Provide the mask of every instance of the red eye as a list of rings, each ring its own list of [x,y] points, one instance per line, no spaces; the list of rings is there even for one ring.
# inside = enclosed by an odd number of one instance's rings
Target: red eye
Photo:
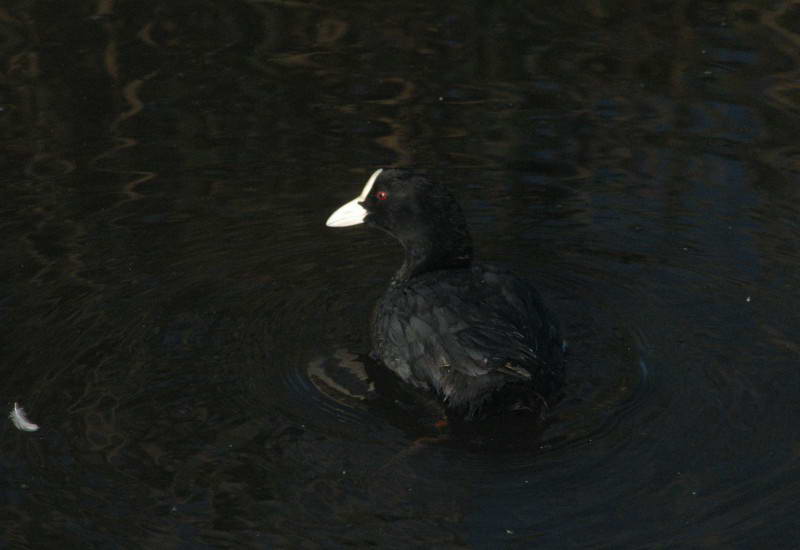
[[[378,191],[376,194],[377,199],[381,201],[386,200],[388,197],[388,193],[385,191]]]

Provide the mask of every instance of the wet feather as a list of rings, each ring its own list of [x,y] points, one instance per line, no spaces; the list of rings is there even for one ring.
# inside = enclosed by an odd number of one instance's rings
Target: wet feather
[[[22,431],[31,432],[39,430],[39,426],[28,419],[23,408],[21,407],[15,402],[12,410],[9,416],[16,428]]]

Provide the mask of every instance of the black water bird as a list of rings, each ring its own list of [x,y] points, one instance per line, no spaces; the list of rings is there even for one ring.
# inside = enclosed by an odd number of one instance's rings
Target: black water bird
[[[468,419],[485,416],[495,411],[544,411],[549,400],[561,387],[564,375],[564,344],[556,321],[530,282],[505,269],[473,261],[472,241],[461,208],[446,187],[412,171],[390,169],[374,171],[358,197],[337,209],[326,222],[328,227],[345,227],[363,223],[383,230],[401,242],[405,252],[404,262],[375,307],[371,324],[373,355],[405,382],[436,395],[447,410],[448,415]]]

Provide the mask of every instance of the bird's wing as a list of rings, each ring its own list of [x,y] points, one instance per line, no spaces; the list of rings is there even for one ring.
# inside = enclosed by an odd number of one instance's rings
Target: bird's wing
[[[383,332],[396,340],[391,347],[402,354],[408,374],[423,378],[433,369],[450,369],[463,375],[477,377],[494,373],[522,380],[531,379],[531,373],[526,369],[540,362],[541,348],[557,332],[536,292],[528,282],[509,273],[492,271],[485,273],[479,282],[466,286],[462,280],[449,281],[415,287],[394,300],[395,309],[383,321],[393,325],[391,330]]]

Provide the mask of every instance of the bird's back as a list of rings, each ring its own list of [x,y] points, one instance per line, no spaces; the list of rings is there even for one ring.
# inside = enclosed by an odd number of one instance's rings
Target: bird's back
[[[374,350],[385,365],[408,383],[437,392],[451,408],[464,410],[467,416],[472,416],[502,388],[520,388],[546,397],[559,386],[563,377],[563,344],[556,322],[545,308],[538,294],[529,282],[508,271],[479,263],[465,269],[447,269],[429,272],[390,287],[376,306],[372,329]]]

